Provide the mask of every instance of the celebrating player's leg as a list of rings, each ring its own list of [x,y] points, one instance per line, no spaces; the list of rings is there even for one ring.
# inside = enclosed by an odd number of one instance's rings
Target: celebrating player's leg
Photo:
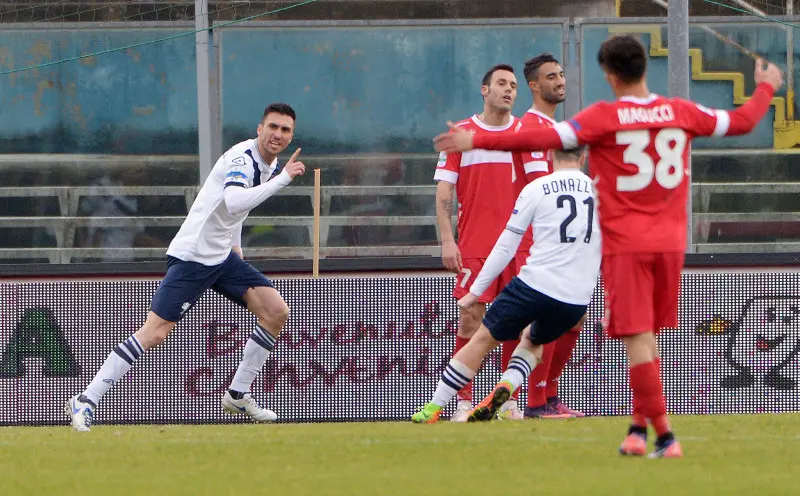
[[[506,226],[467,293],[459,301],[460,308],[470,308],[513,259],[525,233],[532,227],[535,238],[527,262],[493,302],[476,334],[453,358],[446,367],[430,402],[411,417],[416,423],[433,423],[438,420],[444,407],[460,389],[471,382],[485,356],[501,342],[516,340],[527,326],[532,325],[527,337],[530,343],[520,344],[505,368],[523,367],[527,376],[539,360],[533,359],[529,348],[536,345],[540,354],[541,345],[552,342],[577,324],[584,315],[596,283],[600,264],[600,239],[591,180],[580,171],[583,153],[557,151],[553,174],[538,179],[527,185],[519,196]],[[508,389],[508,394],[493,395],[489,405],[483,401],[480,419],[498,414],[508,399],[519,387]],[[547,228],[554,225],[564,227],[560,229]]]
[[[443,265],[456,275],[453,294],[456,299],[463,297],[482,267],[513,208],[514,200],[526,183],[525,175],[513,162],[511,153],[473,151],[467,153],[441,154],[434,178],[437,182],[437,217],[441,233]],[[484,99],[484,112],[461,122],[457,125],[471,132],[505,133],[514,131],[519,121],[510,114],[517,94],[517,81],[511,66],[499,65],[489,70],[482,80],[481,93]],[[486,309],[502,288],[516,274],[519,267],[512,263],[498,279],[497,283],[487,288],[475,306],[459,309],[459,322],[454,355],[461,350],[477,331]],[[450,420],[465,422],[472,408],[472,385],[470,381],[460,388],[455,412]],[[502,416],[509,419],[522,419],[522,414],[514,397],[503,407]],[[458,200],[458,243],[454,239],[451,218],[453,213],[454,191]],[[520,253],[524,256],[531,242],[529,231],[520,246]],[[504,346],[504,367],[516,342]]]
[[[66,408],[72,427],[79,431],[90,431],[95,410],[101,399],[127,372],[146,351],[162,343],[175,326],[207,290],[211,289],[250,311],[258,320],[244,348],[243,358],[236,372],[230,388],[222,398],[223,409],[229,413],[244,414],[259,422],[272,421],[277,418],[275,413],[258,405],[250,393],[250,387],[271,353],[289,314],[288,306],[269,280],[242,258],[241,235],[242,224],[250,211],[291,182],[293,178],[304,173],[305,166],[297,160],[299,148],[281,170],[277,171],[277,155],[285,150],[292,140],[295,123],[295,111],[287,104],[272,104],[267,107],[257,128],[257,137],[235,145],[218,160],[192,206],[190,212],[167,250],[168,270],[153,298],[145,323],[138,331],[114,348],[86,389],[69,400]]]
[[[641,43],[632,36],[618,36],[605,41],[600,48],[597,59],[617,99],[613,102],[597,102],[570,119],[545,130],[523,130],[513,135],[470,135],[455,128],[435,138],[437,152],[463,152],[471,149],[525,151],[559,148],[570,149],[580,145],[589,145],[591,174],[598,193],[599,212],[603,234],[603,265],[608,335],[624,341],[630,366],[630,385],[633,395],[633,419],[626,438],[618,450],[625,455],[645,454],[648,421],[656,431],[655,448],[650,457],[682,457],[682,447],[675,438],[668,419],[660,372],[656,335],[662,328],[676,328],[681,271],[687,242],[687,209],[690,141],[697,136],[729,136],[749,133],[766,114],[774,93],[783,84],[783,75],[776,66],[757,61],[755,71],[756,90],[745,104],[733,111],[709,109],[693,102],[677,98],[666,98],[650,93],[646,84],[647,53]]]

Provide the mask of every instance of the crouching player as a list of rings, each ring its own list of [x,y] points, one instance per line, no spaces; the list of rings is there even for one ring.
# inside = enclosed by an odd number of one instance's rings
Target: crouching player
[[[531,328],[515,351],[498,387],[472,411],[469,420],[489,420],[495,416],[498,409],[528,376],[541,358],[542,346],[557,339],[584,318],[597,281],[601,258],[601,245],[592,180],[580,170],[584,156],[582,148],[570,151],[554,151],[553,173],[535,180],[526,186],[520,194],[505,230],[500,236],[468,294],[457,302],[463,308],[471,306],[513,258],[525,232],[532,225],[535,239],[529,256],[517,276],[505,287],[486,313],[476,334],[450,361],[439,381],[432,400],[411,417],[415,423],[434,423],[439,419],[444,407],[463,386],[473,379],[484,357],[502,342],[519,339],[521,331],[530,324]]]

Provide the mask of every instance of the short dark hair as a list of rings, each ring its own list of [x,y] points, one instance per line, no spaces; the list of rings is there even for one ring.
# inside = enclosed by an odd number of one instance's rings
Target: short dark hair
[[[585,151],[585,146],[581,146],[569,150],[553,149],[554,156],[554,160],[558,161],[567,160],[576,160],[580,158],[582,153]]]
[[[526,81],[531,82],[536,80],[538,76],[538,71],[541,66],[547,63],[554,63],[559,64],[559,62],[551,53],[544,53],[532,58],[526,62],[525,61],[524,74]]]
[[[647,57],[643,44],[631,35],[614,36],[602,43],[598,53],[598,63],[604,70],[620,79],[624,83],[632,84],[641,81],[645,74],[647,67]]]
[[[294,110],[290,105],[283,103],[270,103],[266,108],[263,114],[262,119],[262,123],[269,113],[277,113],[282,115],[286,115],[290,117],[296,121],[296,114]]]
[[[507,64],[498,64],[491,68],[484,76],[482,80],[482,85],[488,86],[491,82],[492,77],[495,72],[499,70],[504,70],[509,72],[514,73],[514,70],[512,66]]]

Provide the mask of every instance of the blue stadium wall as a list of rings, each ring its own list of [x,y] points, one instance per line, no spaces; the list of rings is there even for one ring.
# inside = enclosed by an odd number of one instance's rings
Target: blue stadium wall
[[[404,153],[430,152],[430,137],[442,129],[446,120],[466,117],[481,109],[480,80],[487,67],[500,62],[514,64],[522,80],[522,61],[541,52],[562,53],[562,25],[543,25],[378,27],[230,28],[221,31],[222,114],[224,146],[251,136],[266,102],[287,101],[297,108],[299,115],[297,143],[313,153],[385,152]],[[197,90],[194,36],[185,37],[0,77],[0,153],[116,153],[194,154],[197,150]],[[116,47],[133,45],[188,31],[172,29],[113,29],[75,30],[3,30],[0,34],[0,72],[35,65]],[[582,36],[582,105],[612,97],[595,62],[595,49],[608,34],[607,26],[584,26]],[[786,45],[777,28],[737,26],[732,32],[739,40],[778,60]],[[693,45],[706,46],[706,66],[713,70],[736,70],[750,76],[752,62],[706,40],[693,29]],[[734,140],[700,140],[695,148],[772,148],[771,120],[765,119],[751,136]],[[692,82],[692,96],[708,106],[731,108],[732,96],[729,82]],[[648,82],[654,92],[667,93],[667,59],[652,58]],[[522,85],[515,109],[519,115],[530,105],[530,94]]]

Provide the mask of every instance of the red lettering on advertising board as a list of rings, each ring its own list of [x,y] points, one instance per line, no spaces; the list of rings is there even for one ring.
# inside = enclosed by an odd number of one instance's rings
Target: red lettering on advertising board
[[[431,348],[423,344],[427,341],[443,339],[456,334],[457,318],[441,322],[441,307],[437,301],[425,304],[418,319],[404,322],[390,321],[380,324],[366,323],[362,321],[341,323],[315,330],[303,328],[298,332],[283,331],[277,345],[288,350],[318,350],[322,343],[329,343],[336,347],[401,340],[419,341],[420,347],[412,353],[387,352],[375,347],[365,350],[363,356],[345,356],[330,361],[314,358],[298,363],[281,363],[274,359],[268,361],[262,373],[264,392],[273,392],[280,381],[286,381],[289,386],[296,389],[303,389],[317,382],[329,387],[341,380],[357,384],[382,381],[392,374],[398,374],[405,377],[418,376],[438,376],[449,361],[449,356],[433,357]],[[237,336],[240,330],[236,324],[213,321],[203,326],[209,330],[206,341],[206,356],[211,359],[232,355],[240,355],[244,340]],[[215,372],[215,367],[205,366],[191,371],[188,375],[185,384],[186,393],[191,396],[210,396],[223,394],[235,374],[235,368],[227,373]]]

